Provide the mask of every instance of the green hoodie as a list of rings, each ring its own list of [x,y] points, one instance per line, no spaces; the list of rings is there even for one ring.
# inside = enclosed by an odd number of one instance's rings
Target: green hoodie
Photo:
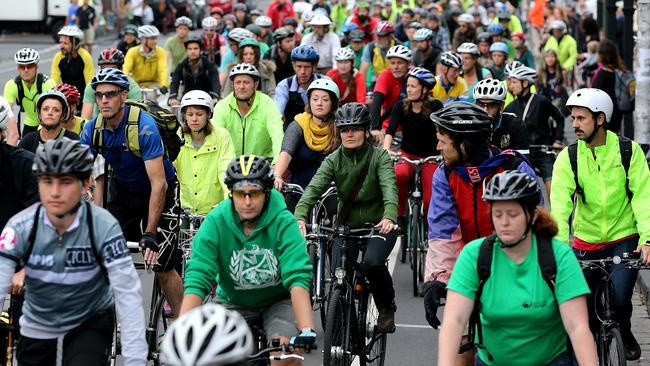
[[[210,292],[214,280],[219,284],[217,292],[218,299],[225,303],[250,308],[262,308],[289,297],[289,291],[296,286],[304,287],[309,292],[312,269],[307,255],[305,239],[301,234],[294,218],[286,208],[283,197],[279,192],[271,190],[268,206],[262,215],[256,228],[248,237],[244,236],[240,220],[234,209],[232,199],[225,200],[209,213],[200,228],[192,244],[193,253],[187,267],[185,279],[185,294],[194,294],[203,298]]]

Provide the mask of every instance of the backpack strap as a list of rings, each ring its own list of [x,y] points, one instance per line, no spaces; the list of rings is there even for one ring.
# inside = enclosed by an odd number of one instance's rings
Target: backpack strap
[[[20,268],[24,267],[27,263],[31,255],[36,237],[39,220],[42,205],[39,203],[35,212],[32,227],[28,236],[26,250],[19,264]]]
[[[142,157],[140,149],[139,138],[139,123],[141,110],[139,107],[131,105],[129,108],[129,110],[125,133],[126,143],[128,150],[139,158]]]
[[[628,198],[631,202],[633,195],[629,187],[629,173],[628,175],[631,160],[632,156],[632,143],[630,139],[624,136],[619,136],[619,145],[621,158],[621,162],[623,166],[625,173],[626,180],[625,187]]]
[[[37,95],[41,95],[43,90],[42,89],[43,84],[45,79],[44,75],[42,73],[38,73],[37,76],[36,80],[37,88]]]
[[[104,277],[108,281],[108,276],[107,269],[105,268],[103,260],[96,246],[96,241],[94,233],[94,228],[92,214],[92,206],[88,201],[84,202],[86,209],[86,215],[87,223],[91,245],[91,248],[96,261]]]
[[[537,241],[538,263],[543,277],[549,288],[555,297],[555,283],[557,272],[557,266],[554,255],[552,242],[550,238],[543,236],[537,236]]]
[[[579,195],[582,200],[583,204],[586,204],[586,200],[584,191],[579,182],[578,175],[578,166],[577,161],[578,159],[577,154],[578,146],[576,141],[568,146],[568,151],[569,159],[573,173],[575,184],[575,190],[573,196],[575,200],[575,195]]]
[[[23,84],[22,85],[22,80],[20,76],[16,76],[14,79],[14,83],[15,83],[17,88],[17,92],[16,105],[17,103],[20,109],[20,112],[25,112],[25,111],[22,105],[22,102],[25,96]]]

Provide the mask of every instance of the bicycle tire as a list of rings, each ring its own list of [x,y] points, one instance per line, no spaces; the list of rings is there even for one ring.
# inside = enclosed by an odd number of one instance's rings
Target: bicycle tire
[[[347,353],[350,349],[350,324],[348,314],[349,305],[347,304],[342,291],[340,288],[336,288],[331,293],[327,315],[327,328],[325,329],[323,355],[323,365],[328,366],[350,366],[352,359]]]
[[[625,349],[621,334],[619,328],[613,327],[607,330],[606,338],[605,347],[603,351],[604,360],[601,360],[601,365],[610,366],[623,366],[627,365],[625,353]]]
[[[428,243],[427,239],[426,220],[425,218],[421,216],[419,221],[420,233],[420,239],[418,243],[418,296],[423,296],[422,288],[424,283],[425,271],[425,267]]]
[[[378,315],[378,308],[374,305],[369,307],[369,302],[370,298],[368,292],[364,291],[360,313],[364,308],[366,313],[360,315],[363,319],[361,326],[363,327],[361,335],[364,337],[364,349],[365,357],[362,357],[360,361],[360,366],[384,366],[386,353],[387,341],[387,337],[386,333],[377,333],[376,326]]]
[[[149,348],[149,359],[153,361],[154,366],[160,366],[161,364],[159,359],[160,351],[160,343],[164,334],[165,334],[167,327],[167,322],[164,316],[164,306],[165,300],[157,281],[155,281],[153,292],[156,295],[152,297],[153,310],[152,316],[151,314],[147,330],[147,338],[146,338]]]
[[[312,279],[310,282],[310,294],[311,294],[310,298],[312,306],[316,305],[314,300],[317,299],[319,294],[316,293],[317,290],[316,285],[316,281],[318,273],[318,263],[319,261],[317,249],[318,249],[318,246],[310,241],[307,241],[307,248],[308,252],[309,262],[312,267]]]
[[[419,208],[419,204],[415,203],[412,207],[411,218],[409,233],[409,240],[408,244],[409,248],[409,255],[411,264],[413,297],[419,297],[419,264],[418,260],[419,255],[420,237],[421,236],[419,223],[420,217]]]
[[[330,262],[329,257],[325,251],[323,251],[324,255],[321,255],[320,260],[318,264],[323,266],[323,277],[321,281],[321,295],[320,307],[319,311],[321,319],[321,324],[323,329],[326,329],[327,321],[327,313],[329,305],[329,300],[331,293],[331,283],[330,266]]]

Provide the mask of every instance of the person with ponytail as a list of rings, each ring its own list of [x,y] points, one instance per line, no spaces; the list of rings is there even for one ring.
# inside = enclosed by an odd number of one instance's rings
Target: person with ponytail
[[[439,154],[436,149],[437,142],[435,126],[431,122],[429,115],[443,107],[442,102],[433,98],[431,91],[435,85],[436,79],[432,72],[424,68],[415,67],[409,71],[406,82],[406,98],[398,101],[393,108],[389,120],[389,124],[383,142],[384,149],[392,154],[401,155],[412,160],[421,159]],[[415,171],[415,165],[403,161],[395,164],[394,168],[397,180],[399,204],[398,209],[398,222],[403,230],[405,230],[406,220],[406,204],[408,193],[408,185]],[[431,192],[431,182],[433,174],[438,164],[432,161],[422,167],[422,187],[425,213],[428,208]],[[398,128],[402,130],[402,141],[400,151],[394,154],[390,149]]]
[[[38,130],[28,133],[20,142],[18,146],[31,152],[35,153],[39,145],[44,143],[49,140],[58,139],[65,137],[75,140],[79,140],[79,135],[63,128],[62,124],[68,120],[70,113],[70,108],[64,94],[57,90],[51,89],[42,93],[36,103],[36,112],[40,127]]]
[[[534,178],[523,172],[508,170],[493,176],[483,189],[483,199],[489,206],[489,220],[494,231],[494,236],[479,238],[466,245],[460,253],[449,281],[444,317],[439,337],[438,365],[454,365],[463,331],[473,311],[475,301],[480,301],[479,319],[481,332],[476,340],[478,353],[474,365],[483,366],[488,362],[492,365],[598,365],[598,360],[593,337],[589,327],[587,297],[590,291],[577,259],[568,246],[552,238],[558,234],[558,226],[546,210],[538,206],[541,196],[541,187]],[[557,270],[552,291],[540,269],[538,246],[550,246],[547,250],[552,251]],[[491,272],[481,289],[478,266],[481,249],[487,239],[494,240],[492,247]],[[567,339],[571,342],[573,350],[569,349]]]

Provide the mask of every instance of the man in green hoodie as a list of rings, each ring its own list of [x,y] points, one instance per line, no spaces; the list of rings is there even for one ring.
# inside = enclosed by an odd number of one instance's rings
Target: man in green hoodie
[[[225,182],[231,192],[231,198],[223,201],[208,214],[193,241],[193,252],[185,273],[185,290],[181,311],[181,315],[201,305],[204,298],[211,291],[214,280],[218,283],[217,296],[219,302],[241,313],[249,323],[262,322],[267,339],[279,338],[282,344],[288,343],[290,337],[300,329],[300,337],[303,344],[315,342],[314,326],[309,292],[312,270],[306,249],[306,243],[291,213],[287,210],[282,194],[272,189],[274,180],[271,164],[264,158],[252,155],[242,155],[231,162],[227,168]]]

